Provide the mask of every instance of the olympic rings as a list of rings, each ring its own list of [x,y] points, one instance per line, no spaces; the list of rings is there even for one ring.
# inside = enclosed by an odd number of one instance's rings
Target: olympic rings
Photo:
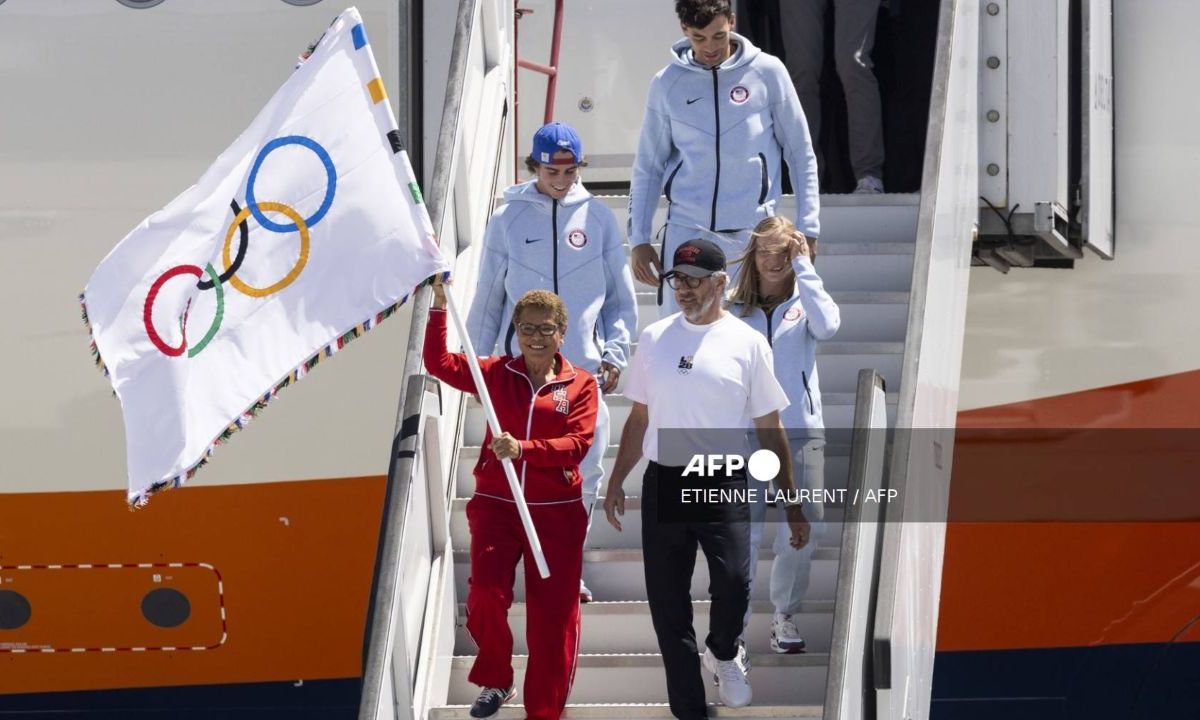
[[[144,324],[148,337],[160,352],[171,357],[182,356],[187,348],[186,329],[185,325],[186,313],[181,327],[182,341],[178,347],[173,347],[165,343],[154,327],[152,315],[154,303],[160,290],[165,283],[176,276],[187,274],[200,278],[206,273],[214,282],[219,277],[211,264],[207,264],[204,271],[194,265],[178,265],[164,272],[152,285],[144,303],[143,316]],[[219,327],[223,316],[223,289],[217,281],[215,285],[217,293],[217,310],[210,328],[200,342],[188,352],[188,357],[193,357],[209,343]]]
[[[293,227],[298,227],[300,236],[300,253],[296,263],[283,279],[266,288],[259,289],[249,285],[231,273],[228,280],[237,289],[248,296],[262,298],[273,294],[287,287],[299,276],[306,264],[309,256],[310,238],[307,222],[292,208],[281,203],[263,202],[256,206],[252,204],[237,214],[226,235],[221,258],[227,267],[232,267],[230,256],[231,244],[234,231],[256,207],[262,210],[280,212],[294,221]]]
[[[306,137],[294,135],[274,139],[262,147],[255,159],[247,181],[245,208],[240,207],[236,200],[231,200],[230,205],[234,218],[227,231],[222,249],[223,272],[219,276],[212,264],[206,264],[203,270],[195,264],[181,264],[166,270],[152,284],[144,302],[143,321],[147,336],[158,350],[169,357],[194,357],[206,348],[221,326],[224,314],[224,283],[229,282],[233,287],[249,297],[263,298],[281,291],[293,283],[302,273],[308,262],[311,242],[310,229],[321,221],[332,205],[336,190],[336,171],[329,153],[318,142]],[[278,202],[257,202],[253,192],[258,172],[267,155],[275,149],[290,144],[300,145],[313,151],[325,168],[327,180],[325,195],[319,208],[308,218],[304,218],[291,206]],[[153,325],[153,307],[159,293],[167,281],[182,275],[191,275],[197,278],[196,288],[201,291],[212,289],[216,291],[216,310],[209,328],[198,343],[189,348],[186,327],[192,300],[188,300],[179,319],[182,340],[179,346],[168,345]],[[237,277],[248,252],[249,240],[249,226],[247,220],[252,215],[263,228],[278,233],[299,232],[300,250],[298,260],[282,279],[265,288],[253,287]],[[265,216],[265,212],[284,213],[293,223],[288,225],[273,222]],[[239,245],[235,257],[231,251],[235,231],[239,233]]]
[[[303,221],[310,227],[315,226],[324,216],[332,204],[336,188],[336,172],[330,156],[320,144],[304,136],[293,135],[277,138],[269,142],[262,148],[257,156],[250,172],[246,190],[247,205],[251,213],[262,227],[277,233],[295,232],[298,228],[296,224],[288,225],[277,224],[265,217],[259,208],[254,190],[258,172],[267,155],[274,150],[289,144],[296,144],[310,149],[317,155],[326,170],[327,184],[326,192],[321,205],[313,215]]]
[[[240,269],[245,257],[249,242],[249,233],[248,224],[243,216],[240,222],[235,220],[233,226],[240,228],[240,243],[237,255],[232,264],[228,266],[227,270],[221,274],[217,283],[209,280],[201,280],[196,287],[201,290],[210,289],[227,281]],[[242,216],[242,210],[235,200],[231,200],[230,205],[235,218]]]

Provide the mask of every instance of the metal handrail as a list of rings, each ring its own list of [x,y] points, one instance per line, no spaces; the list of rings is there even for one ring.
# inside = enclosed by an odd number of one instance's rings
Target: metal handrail
[[[872,633],[872,622],[879,571],[882,534],[879,527],[884,511],[881,502],[867,500],[867,491],[881,491],[884,486],[884,461],[887,433],[886,387],[883,377],[872,368],[859,371],[852,435],[847,497],[854,500],[846,506],[843,524],[824,708],[824,716],[841,720],[862,720],[873,717],[873,686],[868,651]]]
[[[413,311],[402,376],[409,379],[402,388],[387,481],[387,486],[364,642],[363,683],[359,714],[360,720],[375,720],[377,714],[392,653],[387,651],[391,639],[403,644],[403,633],[394,633],[395,619],[403,614],[398,589],[401,542],[414,474],[425,379],[421,372],[423,364],[422,350],[430,302],[430,290],[422,285],[412,296]],[[425,197],[433,228],[440,233],[450,197],[455,157],[458,150],[461,107],[472,35],[475,31],[477,0],[459,0],[440,130],[435,155],[433,177]],[[395,698],[395,706],[411,708],[411,688],[393,688],[410,694],[408,703]],[[457,246],[449,250],[450,257],[457,255]]]
[[[521,139],[519,135],[519,74],[518,69],[522,68],[543,74],[548,77],[545,105],[543,115],[543,123],[548,124],[553,120],[557,86],[564,11],[564,0],[555,0],[554,24],[550,55],[550,64],[546,65],[521,58],[519,54],[519,24],[524,15],[534,13],[532,9],[518,7],[519,0],[514,0],[514,57],[515,67],[513,75],[514,127],[514,147],[521,148]],[[520,153],[514,153],[514,181],[519,181],[521,164]]]

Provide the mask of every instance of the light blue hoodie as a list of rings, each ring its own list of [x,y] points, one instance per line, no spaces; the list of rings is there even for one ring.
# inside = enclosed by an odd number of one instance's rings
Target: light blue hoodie
[[[633,246],[650,242],[654,231],[652,225],[659,194],[665,194],[669,202],[668,223],[693,229],[698,225],[713,231],[745,230],[772,214],[781,195],[781,165],[786,158],[797,197],[797,226],[808,238],[819,238],[819,195],[816,159],[805,116],[786,68],[779,59],[760,50],[741,35],[731,34],[738,49],[718,68],[709,68],[694,60],[689,42],[685,38],[672,47],[674,61],[653,78],[632,175],[628,237]]]
[[[840,326],[840,309],[824,287],[809,258],[799,255],[791,262],[797,281],[792,296],[777,306],[768,314],[760,307],[753,308],[744,316],[744,305],[734,304],[729,311],[766,337],[772,348],[775,374],[791,403],[781,414],[782,425],[790,433],[803,429],[809,437],[822,437],[824,425],[816,359],[817,341],[832,339]]]
[[[476,294],[467,318],[467,331],[477,353],[490,354],[499,342],[501,355],[521,353],[513,334],[512,313],[517,299],[530,289],[552,290],[562,298],[568,310],[568,329],[561,352],[572,363],[595,375],[602,360],[624,370],[628,362],[631,332],[637,328],[637,308],[630,268],[615,217],[607,207],[576,181],[563,201],[555,201],[537,190],[535,180],[510,187],[504,194],[505,204],[494,213],[487,226]]]

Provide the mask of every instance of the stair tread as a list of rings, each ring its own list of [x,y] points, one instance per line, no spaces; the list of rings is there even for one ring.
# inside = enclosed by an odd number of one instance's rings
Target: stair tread
[[[649,613],[649,603],[645,601],[593,601],[580,605],[584,616],[640,615]],[[835,604],[833,601],[803,601],[800,614],[829,614],[833,612]],[[774,605],[769,601],[751,601],[750,606],[752,614],[766,614],[774,612]],[[525,615],[527,611],[527,604],[523,602],[513,602],[508,611],[509,615]],[[712,605],[710,600],[692,600],[693,609],[705,609]],[[465,618],[465,603],[459,603],[459,618]]]
[[[613,653],[595,654],[579,653],[577,667],[581,669],[594,668],[633,667],[662,667],[661,653]],[[752,668],[775,667],[823,667],[828,665],[829,653],[806,653],[792,654],[753,654],[751,663]],[[453,669],[469,668],[476,657],[475,655],[455,655],[451,657]],[[517,669],[524,669],[527,665],[529,655],[516,654],[512,655],[512,668]]]
[[[905,291],[851,290],[835,290],[828,293],[838,305],[859,304],[905,304],[909,302],[910,293]],[[636,294],[640,304],[647,305],[653,305],[657,303],[657,290],[638,288]]]
[[[822,406],[827,407],[833,405],[853,405],[856,401],[856,394],[852,392],[821,392]],[[610,408],[614,406],[622,407],[631,405],[632,401],[625,395],[621,393],[612,393],[604,395],[605,402]],[[898,402],[898,392],[886,392],[885,397],[885,403],[894,405]],[[470,409],[480,409],[481,406],[476,396],[472,395],[467,402]]]
[[[567,719],[576,718],[596,719],[613,717],[628,718],[672,718],[671,710],[666,703],[608,703],[582,704],[568,703],[562,716]],[[821,718],[823,711],[822,705],[753,705],[742,708],[729,708],[715,704],[708,704],[708,717],[753,718],[787,718],[792,717]],[[468,705],[448,705],[429,709],[429,720],[470,720]],[[512,703],[502,708],[494,717],[500,720],[519,720],[525,717],[524,705]]]
[[[826,445],[825,450],[825,458],[848,456],[850,451],[849,447],[845,445]],[[460,445],[460,457],[477,457],[481,450],[482,446],[476,445]],[[615,457],[618,451],[619,445],[615,444],[609,444],[604,453],[604,457]]]
[[[642,548],[588,548],[583,550],[583,560],[590,563],[605,562],[641,562],[644,555]],[[840,547],[834,546],[819,546],[814,549],[811,557],[813,561],[837,561],[840,556]],[[455,549],[453,553],[456,563],[467,563],[470,559],[470,549]],[[773,549],[764,547],[758,551],[760,562],[774,560],[775,554]],[[696,554],[701,555],[702,551],[698,550]]]

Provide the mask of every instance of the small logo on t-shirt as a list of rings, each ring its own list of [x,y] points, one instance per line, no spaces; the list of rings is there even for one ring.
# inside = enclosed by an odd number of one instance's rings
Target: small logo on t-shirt
[[[744,86],[739,85],[732,88],[730,92],[730,97],[733,103],[739,105],[743,104],[750,98],[750,91]]]
[[[568,245],[574,249],[581,249],[588,243],[588,238],[585,232],[581,229],[577,229],[571,231],[566,238]]]
[[[566,386],[560,386],[553,391],[552,397],[556,404],[556,411],[565,415],[569,413],[569,401],[567,395],[567,390]]]
[[[798,306],[794,306],[784,313],[784,319],[788,321],[795,321],[800,319],[805,314],[802,308]]]
[[[694,356],[681,356],[677,369],[679,373],[684,375],[689,374],[693,368]]]

